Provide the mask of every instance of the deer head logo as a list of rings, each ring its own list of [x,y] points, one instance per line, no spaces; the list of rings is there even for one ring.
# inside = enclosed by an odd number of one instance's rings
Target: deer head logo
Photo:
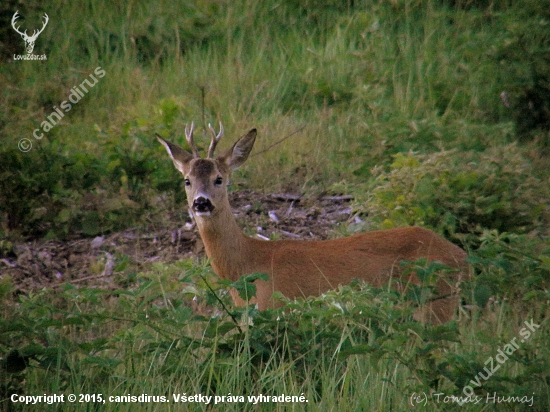
[[[46,26],[49,20],[48,14],[44,13],[44,20],[42,28],[39,30],[34,30],[32,36],[27,36],[27,29],[25,32],[21,32],[15,24],[18,17],[18,11],[16,11],[13,17],[11,22],[14,29],[17,33],[21,35],[21,36],[25,42],[25,47],[28,54],[31,54],[33,51],[36,39]]]

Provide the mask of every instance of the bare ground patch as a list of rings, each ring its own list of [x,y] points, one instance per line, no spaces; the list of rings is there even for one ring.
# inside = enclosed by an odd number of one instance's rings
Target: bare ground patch
[[[146,270],[154,262],[172,262],[196,256],[204,256],[204,249],[196,228],[188,221],[166,223],[163,227],[134,228],[93,238],[85,237],[68,241],[50,240],[37,240],[15,244],[10,253],[0,257],[0,278],[10,277],[20,294],[46,287],[53,287],[68,283],[109,288],[119,286],[117,276],[130,267],[136,272]],[[230,202],[237,221],[247,235],[268,239],[325,240],[338,224],[354,219],[349,203],[351,196],[324,196],[309,198],[287,193],[265,195],[250,191],[230,192]]]

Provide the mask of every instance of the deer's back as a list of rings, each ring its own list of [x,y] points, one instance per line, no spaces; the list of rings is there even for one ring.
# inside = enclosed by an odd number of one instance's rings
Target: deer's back
[[[458,247],[430,230],[414,227],[378,231],[327,241],[293,241],[259,242],[256,246],[262,249],[261,254],[264,258],[253,271],[267,273],[271,280],[267,283],[272,291],[279,291],[289,298],[316,295],[350,282],[354,279],[361,279],[379,288],[392,277],[398,275],[401,261],[413,261],[422,257],[439,261],[451,267],[465,268],[466,253]]]

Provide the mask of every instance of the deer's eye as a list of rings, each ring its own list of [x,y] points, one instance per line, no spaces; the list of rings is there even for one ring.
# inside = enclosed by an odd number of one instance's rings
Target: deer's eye
[[[190,180],[189,179],[185,179],[184,182],[185,182],[185,186],[190,186],[191,184]]]
[[[223,183],[223,181],[222,177],[217,177],[215,181],[215,185],[222,185]]]

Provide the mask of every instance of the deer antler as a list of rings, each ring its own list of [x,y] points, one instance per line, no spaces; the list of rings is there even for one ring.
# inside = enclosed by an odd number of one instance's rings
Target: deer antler
[[[223,135],[224,131],[222,123],[220,121],[220,130],[218,134],[217,135],[213,127],[209,124],[208,125],[209,130],[212,135],[212,140],[209,147],[208,151],[207,158],[212,158],[217,144]]]
[[[200,158],[200,155],[193,138],[194,125],[193,121],[190,126],[186,123],[185,131],[186,139],[193,153],[193,157],[196,158]]]
[[[34,30],[32,35],[30,36],[27,35],[27,30],[24,31],[26,32],[21,32],[18,27],[15,26],[15,21],[21,16],[18,16],[18,11],[16,11],[16,12],[12,18],[12,26],[16,32],[22,36],[26,41],[35,41],[38,36],[45,28],[49,21],[49,17],[45,12],[43,17],[45,20],[41,29],[39,30]]]
[[[49,18],[47,14],[45,12],[43,17],[45,20],[41,29],[39,30],[34,30],[33,33],[34,34],[30,37],[35,40],[37,40],[36,39],[40,33],[44,30],[49,21]]]
[[[26,33],[26,29],[24,33],[23,34],[20,30],[19,32],[19,27],[16,27],[15,24],[16,20],[21,16],[18,16],[18,11],[16,11],[12,18],[12,20],[11,22],[12,26],[17,33],[24,37],[27,37]]]

